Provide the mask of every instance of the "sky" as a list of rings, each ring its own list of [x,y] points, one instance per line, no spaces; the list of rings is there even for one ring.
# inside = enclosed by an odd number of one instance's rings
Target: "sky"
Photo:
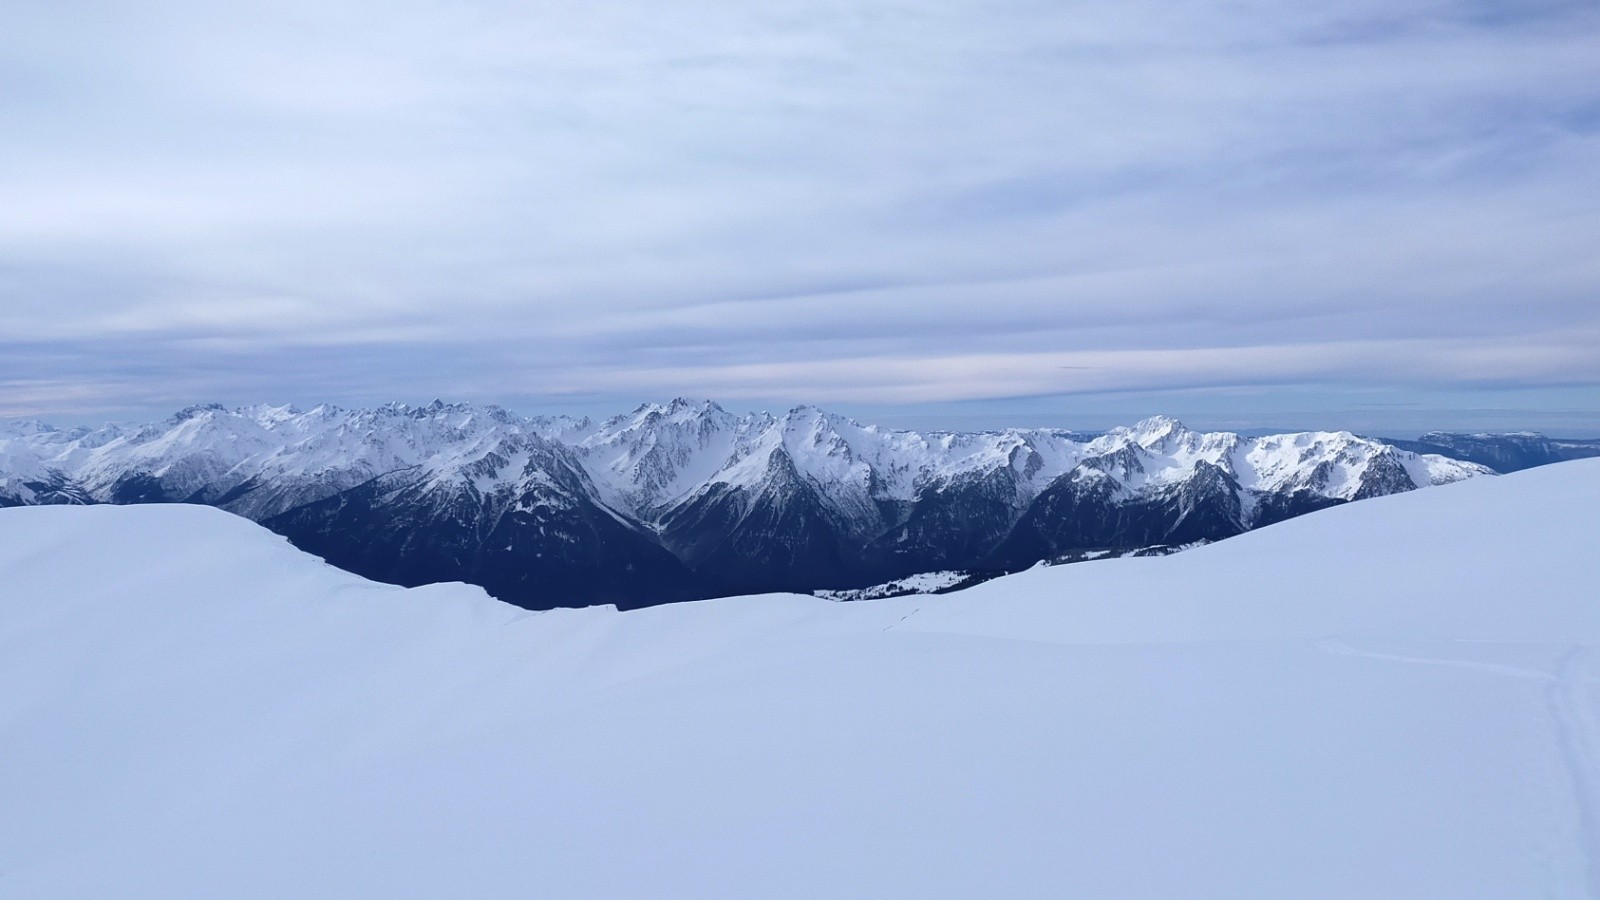
[[[332,0],[105,2],[0,0],[0,415],[72,423],[157,417],[192,403],[493,401],[524,412],[612,412],[669,396],[711,397],[736,410],[815,404],[887,424],[926,427],[1033,425],[1097,428],[1163,412],[1203,427],[1344,427],[1368,431],[1532,428],[1576,436],[1600,434],[1600,1],[1329,0],[1322,3],[1063,0],[683,0],[675,3]]]

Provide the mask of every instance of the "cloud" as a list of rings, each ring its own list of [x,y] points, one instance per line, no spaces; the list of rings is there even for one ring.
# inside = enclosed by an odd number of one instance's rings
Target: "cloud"
[[[0,50],[0,164],[0,376],[16,411],[52,412],[278,398],[285,389],[358,400],[435,396],[631,399],[682,392],[889,404],[1210,385],[1383,384],[1403,389],[1600,382],[1600,267],[1591,236],[1600,232],[1599,12],[1590,3],[1374,2],[1213,4],[844,2],[580,4],[305,2],[218,4],[178,3],[37,4],[16,12]]]

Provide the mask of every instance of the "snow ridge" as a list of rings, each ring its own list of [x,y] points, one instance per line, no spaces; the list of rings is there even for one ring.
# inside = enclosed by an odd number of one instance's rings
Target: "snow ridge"
[[[625,613],[599,608],[526,614],[459,583],[409,590],[370,583],[321,563],[238,516],[192,506],[0,509],[0,897],[515,896],[589,897],[794,897],[1441,898],[1584,897],[1597,893],[1600,727],[1595,721],[1600,569],[1600,460],[1587,460],[1344,506],[1171,557],[1034,568],[953,594],[845,603],[798,596],[733,597]]]

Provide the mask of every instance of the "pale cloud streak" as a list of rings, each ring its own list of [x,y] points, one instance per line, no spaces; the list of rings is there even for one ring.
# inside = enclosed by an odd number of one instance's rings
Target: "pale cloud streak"
[[[665,394],[880,405],[1250,385],[1478,389],[1590,386],[1600,407],[1600,93],[1600,11],[1593,3],[1339,2],[1326,4],[781,2],[756,6],[713,0],[676,4],[286,2],[50,3],[7,9],[0,58],[0,382],[10,413],[67,414],[224,402],[448,397],[621,405]]]

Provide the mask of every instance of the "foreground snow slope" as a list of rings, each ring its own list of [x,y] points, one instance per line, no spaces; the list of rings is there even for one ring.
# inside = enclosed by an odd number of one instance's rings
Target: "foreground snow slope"
[[[527,614],[457,584],[410,590],[376,585],[321,564],[247,521],[201,506],[0,509],[0,896],[1065,897],[1504,897],[1600,895],[1600,461],[1582,461],[1343,506],[1171,557],[1092,562],[1005,577],[959,594],[840,605],[809,597],[730,598],[619,614],[605,607]]]

